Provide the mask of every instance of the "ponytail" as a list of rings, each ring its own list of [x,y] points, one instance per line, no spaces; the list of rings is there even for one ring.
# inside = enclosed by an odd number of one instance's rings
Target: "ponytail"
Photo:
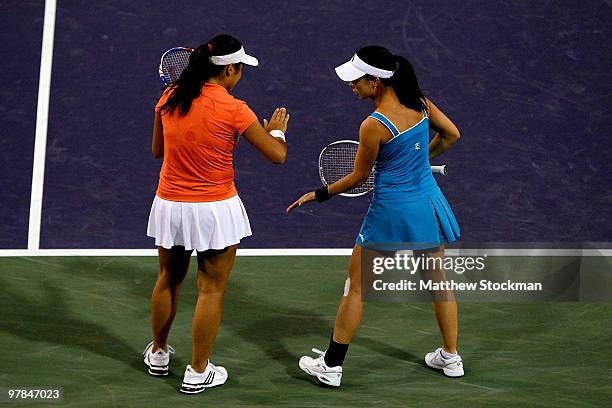
[[[212,55],[225,55],[239,50],[242,45],[238,40],[228,34],[223,34],[215,37],[207,43],[201,45],[192,52],[190,56],[188,65],[177,80],[168,86],[166,90],[169,94],[167,101],[160,108],[163,113],[172,113],[178,108],[181,116],[186,115],[189,111],[192,104],[193,100],[199,96],[206,81],[210,78],[216,76],[224,70],[225,66],[219,65],[215,65],[209,60]]]
[[[394,74],[391,78],[383,80],[384,85],[391,85],[395,92],[401,104],[412,109],[419,111],[428,110],[425,97],[420,89],[414,69],[408,60],[402,56],[398,56],[394,56],[397,66]]]

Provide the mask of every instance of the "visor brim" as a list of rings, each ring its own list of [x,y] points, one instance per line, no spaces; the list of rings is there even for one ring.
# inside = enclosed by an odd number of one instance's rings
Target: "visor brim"
[[[245,54],[243,58],[239,61],[247,65],[254,66],[258,66],[259,64],[258,59],[254,57],[247,54]]]
[[[354,66],[351,61],[349,61],[335,68],[336,73],[341,80],[346,82],[350,82],[355,80],[367,74],[363,71]]]

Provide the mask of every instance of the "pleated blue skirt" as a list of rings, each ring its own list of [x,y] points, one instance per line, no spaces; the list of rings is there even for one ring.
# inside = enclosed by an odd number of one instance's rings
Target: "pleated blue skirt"
[[[412,196],[379,199],[374,195],[356,240],[357,244],[364,247],[374,247],[380,250],[421,249],[433,248],[445,243],[456,241],[460,235],[459,226],[449,204],[438,186],[424,193]]]

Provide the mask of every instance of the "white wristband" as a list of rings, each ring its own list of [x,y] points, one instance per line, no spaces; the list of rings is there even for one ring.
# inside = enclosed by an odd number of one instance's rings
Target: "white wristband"
[[[276,129],[274,129],[269,132],[271,136],[281,139],[285,142],[286,142],[285,135],[283,131]]]

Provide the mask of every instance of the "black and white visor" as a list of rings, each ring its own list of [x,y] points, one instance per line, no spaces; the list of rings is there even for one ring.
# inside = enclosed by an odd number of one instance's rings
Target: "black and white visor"
[[[367,74],[369,74],[381,78],[389,78],[393,76],[394,71],[384,70],[368,64],[359,58],[359,57],[356,53],[349,61],[335,68],[335,70],[340,79],[347,82],[353,81]]]
[[[242,63],[252,66],[258,66],[258,59],[245,53],[244,47],[241,47],[240,50],[230,54],[224,55],[213,56],[209,57],[209,60],[212,64],[222,66],[231,64]]]

